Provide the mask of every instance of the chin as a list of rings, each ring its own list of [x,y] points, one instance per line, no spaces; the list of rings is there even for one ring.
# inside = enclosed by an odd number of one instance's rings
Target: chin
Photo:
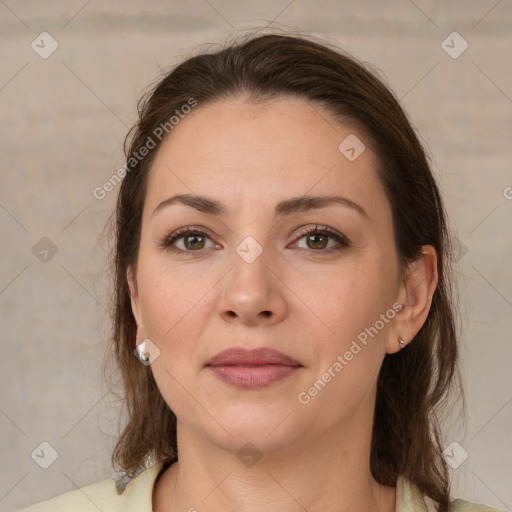
[[[250,443],[263,453],[272,452],[294,442],[300,435],[300,428],[292,419],[296,422],[297,418],[287,410],[278,407],[273,408],[267,404],[256,406],[233,406],[224,411],[214,415],[223,428],[214,420],[208,421],[208,426],[204,428],[205,434],[212,438],[216,444],[229,451],[238,452],[241,448]]]

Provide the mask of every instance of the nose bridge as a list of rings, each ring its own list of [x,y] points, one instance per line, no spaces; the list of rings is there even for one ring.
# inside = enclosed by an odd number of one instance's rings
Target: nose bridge
[[[231,262],[232,268],[225,282],[219,306],[219,313],[227,317],[238,317],[245,322],[254,323],[260,318],[276,318],[281,317],[285,310],[285,300],[280,291],[279,281],[272,268],[272,260],[271,249],[263,239],[263,234],[254,235],[247,235],[234,249]],[[261,244],[256,238],[260,238]]]
[[[243,186],[239,192],[239,208],[236,215],[236,221],[233,228],[232,235],[236,245],[234,246],[235,254],[233,255],[235,266],[244,268],[243,263],[250,266],[256,264],[257,270],[263,270],[264,266],[260,268],[261,264],[269,259],[270,244],[269,235],[269,228],[268,223],[271,221],[266,216],[265,208],[248,208],[248,204],[244,200],[245,196]],[[261,198],[256,199],[254,197],[249,204],[256,205],[261,204]]]
[[[271,257],[269,244],[262,240],[262,235],[256,235],[261,240],[261,244],[254,236],[248,235],[235,247],[232,259],[233,271],[230,279],[234,284],[242,289],[247,288],[258,288],[260,295],[265,288],[272,285]]]

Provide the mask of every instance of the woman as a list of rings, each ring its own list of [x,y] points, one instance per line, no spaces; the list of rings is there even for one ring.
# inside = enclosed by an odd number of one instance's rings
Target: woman
[[[460,389],[445,210],[425,154],[402,108],[381,81],[350,56],[312,38],[274,34],[248,38],[222,50],[190,58],[168,73],[140,105],[140,118],[125,149],[127,160],[116,208],[114,270],[115,276],[113,349],[123,377],[129,420],[111,458],[123,474],[31,507],[28,511],[88,510],[117,511],[371,511],[386,512],[496,510],[450,497],[449,475],[438,420],[450,388]]]

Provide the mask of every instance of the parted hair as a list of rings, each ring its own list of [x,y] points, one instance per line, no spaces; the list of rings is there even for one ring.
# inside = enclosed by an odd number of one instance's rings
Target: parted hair
[[[395,244],[402,278],[406,275],[408,265],[420,257],[422,245],[432,245],[437,251],[438,282],[427,318],[417,335],[399,352],[385,355],[378,377],[369,466],[373,476],[381,484],[394,486],[400,474],[418,486],[421,492],[436,502],[439,512],[446,512],[450,499],[450,484],[447,464],[443,457],[442,417],[454,390],[464,407],[464,398],[458,365],[455,288],[453,284],[452,251],[446,214],[441,195],[423,145],[391,89],[374,69],[334,45],[302,33],[279,33],[275,31],[264,34],[252,33],[189,57],[167,71],[147,91],[138,102],[138,119],[126,136],[124,150],[129,167],[121,183],[115,209],[110,220],[112,246],[110,307],[112,322],[109,356],[122,383],[122,398],[125,414],[112,458],[113,466],[132,476],[145,468],[149,459],[167,466],[178,459],[176,417],[159,392],[150,367],[144,365],[135,357],[136,323],[132,312],[127,277],[128,267],[136,274],[142,216],[149,171],[161,141],[152,134],[193,98],[197,103],[196,109],[210,102],[232,98],[245,98],[252,103],[283,97],[301,98],[324,108],[338,121],[358,128],[377,157],[376,172],[391,206]],[[157,145],[142,158],[139,151],[148,141],[150,136]],[[171,129],[165,137],[173,137]]]

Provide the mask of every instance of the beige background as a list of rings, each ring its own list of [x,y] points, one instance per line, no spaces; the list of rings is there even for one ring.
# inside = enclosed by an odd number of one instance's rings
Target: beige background
[[[159,75],[161,69],[178,62],[207,42],[221,42],[234,30],[274,23],[320,35],[376,66],[403,103],[431,153],[452,221],[453,232],[462,243],[459,264],[462,311],[462,365],[468,402],[468,430],[454,434],[448,441],[457,441],[470,455],[453,473],[454,495],[510,511],[512,506],[512,381],[511,377],[512,279],[511,261],[512,175],[512,76],[510,64],[512,45],[512,4],[511,0],[453,1],[293,0],[251,2],[228,0],[67,1],[0,1],[0,61],[1,168],[0,207],[1,237],[0,294],[2,321],[0,428],[1,436],[0,511],[14,510],[111,475],[109,460],[116,409],[112,393],[100,381],[100,367],[108,326],[105,315],[106,246],[99,237],[113,205],[115,191],[100,201],[91,194],[123,164],[121,142],[135,118],[136,100],[143,89]],[[45,440],[60,456],[46,471],[35,464],[30,453]],[[456,59],[447,54],[440,45],[455,30],[470,46]],[[56,51],[44,60],[30,47],[33,39],[48,52],[50,39],[35,38],[45,30],[59,43]],[[33,252],[32,246],[44,250],[46,236],[58,250],[43,263]],[[447,39],[455,52],[464,41]]]

